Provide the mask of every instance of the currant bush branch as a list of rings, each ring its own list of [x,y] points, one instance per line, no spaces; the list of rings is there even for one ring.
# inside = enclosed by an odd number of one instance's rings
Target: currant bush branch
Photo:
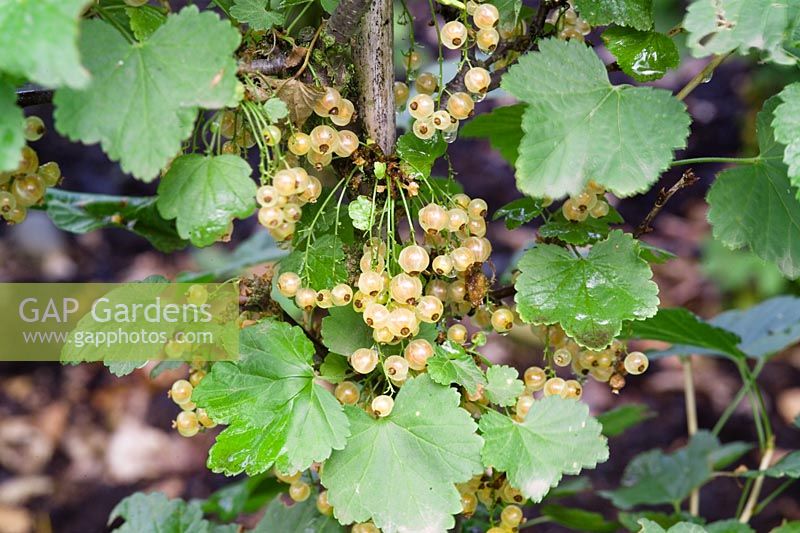
[[[699,179],[690,168],[683,173],[679,180],[673,186],[666,190],[662,188],[653,207],[633,233],[634,237],[639,237],[644,234],[649,233],[652,229],[651,225],[654,219],[670,199],[679,191],[696,183]]]

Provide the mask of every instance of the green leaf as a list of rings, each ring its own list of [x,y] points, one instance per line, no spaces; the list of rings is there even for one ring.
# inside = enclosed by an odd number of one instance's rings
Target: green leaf
[[[526,54],[503,77],[501,87],[529,105],[523,114],[522,127],[524,134],[516,163],[517,184],[521,191],[532,196],[557,198],[580,193],[590,180],[594,180],[622,198],[648,190],[673,159],[673,150],[685,147],[690,120],[685,107],[667,91],[650,87],[614,86],[610,84],[605,66],[592,49],[575,40],[567,41],[548,39],[540,42],[540,51]]]
[[[157,531],[161,533],[182,533],[190,531],[194,533],[208,533],[225,531],[229,533],[236,529],[213,529],[218,527],[203,519],[203,513],[199,506],[187,503],[179,499],[170,500],[162,493],[156,493],[147,494],[137,493],[122,500],[112,511],[108,520],[109,525],[119,518],[124,519],[124,523],[114,531],[118,533],[139,533],[145,531]]]
[[[54,97],[56,127],[64,136],[89,144],[99,142],[112,160],[119,160],[124,171],[146,181],[154,179],[158,173],[181,149],[181,142],[192,133],[198,107],[215,108],[236,104],[236,63],[232,55],[241,41],[239,32],[211,11],[199,12],[195,6],[188,6],[178,14],[169,16],[166,22],[145,43],[131,44],[111,26],[97,19],[85,21],[81,29],[80,47],[87,67],[93,76],[91,82],[84,90],[62,89]],[[125,103],[125,112],[120,112],[120,101]]]
[[[156,32],[166,21],[166,17],[160,10],[148,5],[143,5],[139,7],[129,7],[125,9],[126,14],[128,15],[130,26],[137,40],[144,41]]]
[[[468,412],[459,408],[460,396],[456,390],[433,383],[429,377],[424,374],[406,381],[397,395],[393,410],[389,416],[376,420],[358,407],[346,406],[352,433],[344,449],[333,453],[321,474],[321,482],[328,490],[329,502],[333,505],[336,518],[343,524],[371,520],[386,533],[410,531],[443,531],[455,525],[452,515],[461,511],[460,496],[453,483],[465,482],[482,470],[480,455],[482,440],[475,432],[476,426]]]
[[[131,197],[99,195],[66,191],[59,189],[49,188],[45,197],[46,212],[55,225],[62,230],[80,234],[103,228],[119,228],[128,230],[146,239],[158,250],[167,253],[184,248],[190,244],[178,235],[174,221],[167,221],[159,213],[156,207],[156,197]]]
[[[280,471],[291,472],[307,469],[312,463],[326,460],[334,449],[342,449],[349,433],[347,420],[339,403],[328,390],[316,383],[313,365],[314,347],[299,327],[292,327],[283,322],[265,321],[241,331],[241,358],[240,362],[218,362],[194,392],[192,400],[205,409],[214,420],[231,425],[217,437],[217,441],[209,453],[208,467],[214,471],[234,475],[244,471],[249,475],[260,473],[275,465]]]
[[[640,240],[640,256],[649,263],[654,264],[663,264],[677,257],[676,254]]]
[[[580,402],[551,396],[535,401],[523,423],[519,423],[495,411],[488,411],[482,415],[479,425],[485,443],[482,453],[484,465],[506,472],[510,483],[535,503],[540,502],[550,489],[558,484],[564,474],[578,474],[582,468],[592,468],[608,459],[608,448],[606,438],[602,436],[600,424],[590,416],[588,406]]]
[[[347,358],[341,355],[333,353],[329,353],[321,364],[319,370],[321,378],[331,383],[339,383],[345,380],[346,374],[351,371]]]
[[[641,527],[638,533],[706,533],[706,530],[701,525],[688,522],[680,522],[673,525],[667,530],[663,528],[657,523],[644,518],[639,520]]]
[[[538,228],[539,237],[545,239],[552,239],[575,245],[582,245],[594,243],[599,240],[606,238],[611,230],[610,225],[615,224],[620,224],[624,222],[622,218],[615,208],[609,205],[609,211],[607,215],[601,218],[587,217],[583,222],[570,221],[565,218],[560,209],[545,223]]]
[[[313,493],[307,500],[287,506],[280,498],[276,498],[269,504],[263,517],[251,533],[345,533],[345,528],[332,518],[319,513],[315,505],[316,497]]]
[[[289,116],[289,111],[287,105],[280,98],[272,97],[265,102],[263,106],[265,112],[270,122],[275,123]]]
[[[492,220],[504,219],[506,227],[511,230],[516,228],[532,220],[541,214],[543,209],[541,201],[530,197],[524,197],[515,200],[503,206],[494,213]]]
[[[669,69],[676,68],[680,61],[679,52],[673,40],[666,35],[653,31],[644,31],[618,26],[611,26],[601,35],[609,51],[615,56],[622,71],[640,82],[650,81],[662,78]]]
[[[527,106],[522,104],[498,107],[487,113],[481,113],[462,127],[459,133],[462,138],[487,138],[492,148],[498,151],[505,160],[514,165],[518,156],[518,150],[523,138],[522,120],[524,112]]]
[[[282,272],[291,271],[296,272],[307,280],[308,286],[316,290],[321,290],[347,281],[348,274],[342,240],[331,234],[326,234],[309,244],[306,250],[295,250],[280,262]]]
[[[741,340],[736,334],[728,330],[713,325],[703,320],[684,308],[659,309],[656,315],[643,321],[630,322],[630,331],[625,337],[652,340],[658,340],[675,344],[702,347],[717,353],[729,355],[736,359],[745,356],[738,347]]]
[[[696,517],[693,517],[685,512],[668,514],[654,511],[639,511],[637,512],[618,512],[618,521],[631,532],[640,532],[641,526],[638,522],[640,519],[645,518],[656,523],[662,527],[667,528],[682,521],[700,520]]]
[[[605,520],[602,514],[581,509],[568,507],[560,505],[551,504],[542,506],[541,511],[542,515],[548,517],[552,522],[573,530],[583,532],[606,533],[613,533],[618,530],[619,524]]]
[[[512,27],[516,25],[523,5],[523,0],[489,0],[486,2],[492,4],[498,9],[499,15],[499,24]]]
[[[16,95],[14,86],[0,77],[0,172],[15,170],[20,162],[22,150],[25,144],[24,132],[25,120],[22,110],[16,104]]]
[[[666,454],[660,450],[653,450],[637,455],[626,467],[622,480],[622,487],[612,491],[601,491],[600,494],[610,499],[617,508],[626,509],[642,504],[651,505],[679,503],[689,496],[692,490],[701,486],[711,478],[714,460],[712,454],[720,445],[718,439],[707,431],[700,431],[693,436],[686,447],[680,449],[671,454]]]
[[[374,217],[374,205],[370,199],[365,196],[359,196],[348,205],[348,212],[353,224],[354,228],[364,231],[369,229]]]
[[[771,531],[770,533],[800,533],[800,521],[786,521]]]
[[[77,43],[78,37],[78,20],[89,0],[41,0],[9,1],[5,0],[0,10],[0,55],[0,71],[49,87],[69,86],[75,88],[84,87],[89,81],[89,73],[81,64]]]
[[[251,513],[259,511],[271,500],[285,492],[286,486],[271,474],[262,474],[251,477],[247,477],[241,480],[227,485],[216,491],[204,501],[201,504],[204,513],[216,515],[220,520],[227,522],[234,521],[241,513]]]
[[[486,374],[487,383],[485,391],[488,399],[493,403],[502,406],[510,406],[515,404],[517,398],[524,390],[525,386],[523,382],[518,379],[519,374],[516,369],[505,365],[493,365],[487,369]]]
[[[439,134],[428,140],[423,140],[418,138],[412,133],[406,133],[398,138],[396,148],[400,161],[401,165],[411,178],[417,180],[429,178],[434,162],[446,152],[447,145]]]
[[[746,524],[741,523],[735,519],[728,519],[730,520],[718,521],[704,526],[707,533],[754,533],[754,530]]]
[[[247,23],[251,29],[258,31],[264,31],[283,24],[284,22],[284,15],[279,11],[274,10],[279,2],[275,2],[276,6],[273,6],[273,0],[235,0],[233,5],[230,9],[230,14],[241,22]]]
[[[603,349],[619,334],[624,320],[642,320],[656,314],[658,303],[658,287],[651,279],[652,273],[648,264],[640,258],[637,244],[631,235],[615,229],[606,240],[596,243],[586,256],[576,257],[573,252],[555,245],[540,245],[526,252],[518,264],[521,273],[515,285],[517,308],[523,320],[530,323],[551,325],[558,322],[568,335],[581,345],[593,349]]]
[[[653,24],[653,0],[576,0],[574,3],[581,17],[593,25],[607,25],[613,23],[625,26],[629,26],[641,30],[649,30]]]
[[[213,259],[204,259],[203,263],[204,270],[197,272],[183,272],[176,277],[177,282],[204,282],[224,281],[240,275],[250,267],[276,261],[286,255],[286,251],[279,247],[273,238],[267,232],[257,229],[247,239],[243,241],[231,252],[226,249],[222,253],[216,246],[206,250],[213,255]]]
[[[233,218],[246,218],[255,210],[256,183],[250,177],[252,170],[248,163],[240,157],[228,154],[216,156],[203,156],[199,154],[188,154],[180,157],[173,161],[168,172],[159,184],[157,205],[159,213],[166,219],[176,219],[178,234],[185,239],[190,239],[195,246],[206,246],[214,243],[227,233]]]
[[[790,26],[789,13],[789,0],[695,0],[688,6],[682,27],[688,32],[687,45],[694,57],[703,57],[713,54],[724,54],[734,51],[746,56],[753,48],[760,51],[767,60],[780,64],[791,64],[796,61],[783,50],[783,43]]]
[[[371,348],[374,344],[372,329],[363,321],[363,316],[355,311],[350,305],[329,309],[329,315],[322,319],[321,332],[322,342],[330,351],[348,357],[359,348]]]
[[[155,379],[164,372],[174,370],[181,367],[185,364],[185,361],[179,360],[166,360],[164,361],[159,361],[152,369],[149,374],[150,379],[153,380]]]
[[[309,241],[309,237],[320,237],[326,234],[335,234],[344,244],[351,244],[355,241],[353,225],[346,208],[337,207],[337,202],[329,202],[319,201],[315,203],[309,203],[303,206],[301,219],[297,224],[297,229],[293,243],[294,250],[304,250]],[[331,191],[323,190],[323,197],[327,197]]]
[[[762,471],[754,470],[749,471],[743,474],[746,477],[756,478],[762,475],[773,478],[783,478],[787,477],[796,479],[800,478],[800,451],[796,450],[786,455],[774,465]]]
[[[731,332],[740,337],[738,352],[753,358],[768,357],[799,341],[800,341],[800,298],[789,296],[782,296],[767,300],[746,310],[732,310],[722,313],[709,321],[710,325]],[[680,344],[661,352],[656,352],[654,356],[662,356],[678,354],[686,354],[711,355],[725,353],[717,346],[713,348]]]
[[[340,0],[320,0],[321,5],[327,14],[332,14],[338,5]]]
[[[486,385],[486,378],[471,356],[467,354],[463,347],[450,341],[446,341],[440,345],[434,345],[435,353],[428,361],[428,374],[433,381],[442,385],[448,385],[455,383],[465,388],[469,394],[476,394],[479,387]]]
[[[781,102],[775,109],[771,125],[774,130],[775,141],[784,145],[783,161],[788,167],[788,171],[792,184],[796,187],[800,186],[800,148],[800,83],[795,83],[785,86],[777,97]]]
[[[602,426],[602,433],[607,437],[613,437],[621,434],[628,429],[645,421],[656,416],[647,405],[641,404],[624,404],[597,416],[598,421]]]

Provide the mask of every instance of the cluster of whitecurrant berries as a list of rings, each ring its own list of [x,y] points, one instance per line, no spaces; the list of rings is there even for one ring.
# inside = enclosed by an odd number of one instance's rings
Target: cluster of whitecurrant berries
[[[465,72],[463,82],[467,92],[459,91],[443,95],[443,88],[439,87],[440,78],[429,72],[425,72],[416,77],[414,84],[417,94],[409,100],[410,90],[407,84],[399,81],[394,84],[395,101],[399,108],[404,107],[407,101],[407,109],[414,120],[412,131],[418,138],[428,139],[434,136],[437,131],[441,131],[446,141],[454,141],[460,121],[468,118],[473,114],[475,102],[483,99],[491,84],[491,76],[489,70],[476,65]],[[471,39],[483,53],[490,53],[495,49],[500,37],[496,28],[499,18],[499,12],[493,4],[478,4],[471,2],[468,10],[477,29],[472,35],[467,27],[458,20],[447,22],[442,28],[440,34],[442,44],[449,49],[459,49],[468,46]],[[417,53],[412,51],[407,59],[410,74],[420,60]],[[444,96],[446,100],[445,108],[436,109]]]
[[[562,205],[562,213],[567,220],[577,222],[581,222],[585,220],[590,216],[593,218],[601,218],[606,216],[609,212],[609,205],[604,197],[605,189],[594,181],[590,181],[584,190],[580,193],[567,199]]]
[[[499,486],[491,479],[487,479],[484,473],[473,477],[470,481],[456,485],[461,496],[462,514],[466,516],[473,515],[479,502],[491,508],[498,502],[504,505],[499,517],[500,523],[486,532],[489,533],[508,533],[517,529],[524,518],[523,512],[519,504],[525,502],[525,497],[505,480]]]
[[[277,171],[272,178],[272,185],[262,185],[257,191],[256,199],[260,207],[258,214],[259,223],[269,230],[272,237],[278,241],[290,240],[294,234],[296,226],[302,215],[302,206],[308,203],[315,203],[322,191],[322,186],[320,180],[314,176],[308,174],[303,167],[294,167]]]
[[[43,198],[47,188],[56,186],[61,178],[61,171],[59,165],[53,161],[40,165],[38,156],[35,150],[26,145],[22,150],[17,168],[9,172],[0,172],[0,215],[8,224],[18,224],[26,218],[28,208],[40,202]],[[26,117],[24,133],[27,141],[38,141],[45,134],[45,126],[41,119],[35,116]]]
[[[181,411],[173,422],[173,426],[183,437],[192,437],[203,429],[210,429],[217,425],[208,415],[204,409],[198,409],[191,399],[194,388],[201,382],[206,375],[206,371],[198,365],[194,364],[188,380],[182,379],[175,381],[168,392],[169,397],[180,407]]]
[[[558,31],[558,38],[565,40],[570,40],[575,39],[583,42],[586,36],[591,32],[591,27],[589,23],[579,17],[570,1],[570,7],[564,11],[553,11],[545,21],[555,26]]]

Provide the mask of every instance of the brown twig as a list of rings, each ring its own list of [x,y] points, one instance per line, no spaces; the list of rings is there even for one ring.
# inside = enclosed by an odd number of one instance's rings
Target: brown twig
[[[489,292],[490,298],[497,300],[501,300],[512,296],[516,294],[516,290],[514,285],[510,285],[506,286],[500,287]]]
[[[636,238],[652,231],[651,225],[654,219],[670,199],[674,195],[681,190],[690,186],[697,182],[699,178],[695,175],[692,169],[687,169],[676,183],[668,189],[662,188],[659,193],[652,209],[642,221],[633,233]]]

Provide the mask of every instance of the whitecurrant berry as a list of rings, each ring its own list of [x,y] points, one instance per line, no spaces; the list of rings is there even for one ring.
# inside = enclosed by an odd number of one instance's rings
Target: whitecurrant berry
[[[524,371],[524,381],[527,387],[528,387],[533,391],[537,391],[542,390],[547,380],[546,372],[541,367],[530,367]]]
[[[411,99],[408,105],[409,113],[413,118],[418,120],[427,118],[431,116],[435,109],[435,103],[432,97],[427,94],[418,94]]]
[[[444,308],[442,301],[435,296],[429,295],[425,295],[419,301],[416,308],[420,321],[428,323],[436,323],[443,316]]]
[[[352,302],[353,294],[352,288],[348,285],[343,283],[335,286],[331,291],[331,293],[334,305],[338,306],[342,306],[347,305]]]
[[[447,111],[455,118],[459,120],[463,120],[470,117],[474,109],[474,101],[467,93],[461,92],[457,92],[452,94],[447,102]]]
[[[301,287],[302,283],[300,276],[293,272],[284,272],[279,275],[278,280],[278,289],[283,296],[291,298],[295,296]]]
[[[639,375],[645,372],[649,365],[649,361],[646,355],[639,351],[632,351],[624,358],[624,367],[627,372],[632,375]]]
[[[417,371],[421,371],[426,367],[428,359],[434,355],[434,347],[426,339],[415,339],[408,344],[404,350],[403,354],[410,368]]]
[[[476,44],[480,50],[486,53],[492,53],[498,45],[500,37],[498,31],[493,28],[489,29],[480,29],[476,35]]]
[[[316,306],[317,300],[317,292],[310,288],[301,288],[297,290],[295,297],[295,304],[301,309],[308,311],[312,310]]]
[[[448,328],[447,333],[447,339],[453,342],[458,344],[462,344],[466,343],[468,333],[466,327],[461,324],[454,324]]]
[[[385,327],[388,323],[390,312],[388,308],[381,304],[376,302],[371,302],[366,307],[362,317],[365,323],[371,327],[377,329]]]
[[[449,49],[458,49],[466,43],[468,34],[467,28],[460,21],[448,21],[442,28],[440,33],[442,44]]]
[[[430,95],[436,91],[438,84],[438,78],[433,74],[429,72],[423,72],[415,79],[415,87],[418,93]]]
[[[301,132],[295,132],[289,139],[287,145],[290,152],[299,156],[306,155],[311,148],[311,143],[309,135]]]
[[[173,383],[169,393],[170,398],[177,404],[180,405],[190,402],[193,391],[193,387],[189,381],[182,379]]]
[[[566,391],[566,385],[565,380],[559,377],[552,377],[546,381],[544,385],[543,392],[545,396],[561,396],[563,397]]]
[[[469,92],[477,94],[484,94],[488,89],[491,82],[491,75],[487,69],[480,67],[474,67],[465,72],[464,81],[465,86]]]
[[[192,411],[183,411],[178,414],[174,423],[175,426],[180,435],[186,437],[191,437],[197,434],[200,429],[200,425],[196,413]]]
[[[302,502],[308,499],[310,495],[311,490],[309,485],[303,481],[296,481],[290,485],[289,490],[289,495],[292,500],[296,502]]]
[[[359,391],[357,386],[353,382],[347,381],[343,381],[337,385],[334,390],[334,394],[338,401],[345,405],[355,405],[359,398]]]
[[[394,401],[392,397],[387,395],[379,395],[372,400],[371,405],[372,410],[377,416],[381,417],[385,417],[389,415],[393,409],[394,405]]]
[[[387,357],[383,364],[384,370],[389,377],[391,379],[396,382],[401,382],[406,380],[408,376],[409,364],[405,358],[395,355]]]
[[[418,275],[428,267],[429,263],[429,256],[427,252],[423,247],[416,245],[410,245],[403,248],[398,257],[398,265],[407,273],[413,275]]]
[[[440,205],[431,203],[423,207],[419,212],[419,221],[420,225],[426,233],[434,234],[438,233],[447,227],[449,222],[449,216],[447,211]]]
[[[514,318],[513,312],[509,309],[505,307],[501,307],[494,311],[491,316],[491,324],[494,330],[501,334],[511,330],[513,326]]]
[[[373,371],[377,365],[379,358],[378,353],[375,349],[361,348],[358,349],[350,356],[349,361],[355,371],[361,374],[367,374]]]

